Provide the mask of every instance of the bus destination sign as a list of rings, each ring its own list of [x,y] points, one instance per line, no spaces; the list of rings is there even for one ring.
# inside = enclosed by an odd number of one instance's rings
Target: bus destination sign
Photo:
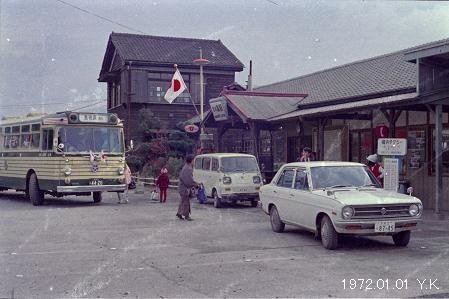
[[[79,115],[79,121],[85,123],[108,123],[108,119],[107,115],[103,114],[82,113],[81,113]]]

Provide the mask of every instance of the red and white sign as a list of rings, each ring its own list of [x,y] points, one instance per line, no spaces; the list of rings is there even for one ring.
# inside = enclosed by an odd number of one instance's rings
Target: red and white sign
[[[377,138],[388,138],[389,136],[389,128],[386,126],[377,126],[375,129],[375,134]]]
[[[199,131],[199,127],[193,124],[188,124],[190,125],[186,125],[184,128],[186,132],[191,133],[195,133]]]
[[[176,71],[172,79],[171,84],[169,88],[165,94],[164,98],[167,102],[171,103],[181,94],[187,89],[186,84],[185,84],[181,75],[178,69],[176,69]]]

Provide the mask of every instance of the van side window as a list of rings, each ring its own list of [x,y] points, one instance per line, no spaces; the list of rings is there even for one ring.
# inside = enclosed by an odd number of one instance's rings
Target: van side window
[[[308,180],[307,177],[307,173],[302,169],[298,169],[296,173],[295,184],[295,189],[300,190],[309,190]]]
[[[292,186],[294,174],[294,170],[292,169],[285,169],[282,173],[278,180],[277,185],[277,186],[291,188]]]
[[[202,169],[202,166],[203,158],[197,158],[196,157],[195,162],[194,168],[197,169]]]
[[[218,171],[219,167],[219,160],[215,158],[213,158],[212,161],[212,166],[211,170],[214,171]]]
[[[204,170],[210,170],[211,162],[211,158],[204,158],[202,168]]]

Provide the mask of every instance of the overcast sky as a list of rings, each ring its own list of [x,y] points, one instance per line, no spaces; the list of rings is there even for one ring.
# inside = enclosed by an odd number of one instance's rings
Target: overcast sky
[[[24,114],[30,111],[53,111],[89,105],[106,98],[105,84],[97,81],[108,37],[111,32],[137,32],[103,20],[95,14],[151,35],[220,39],[247,67],[253,59],[254,85],[263,85],[366,58],[449,37],[449,2],[385,1],[304,1],[282,0],[191,0],[144,1],[140,0],[62,0],[91,13],[86,13],[56,0],[0,0],[0,116]],[[248,74],[246,69],[236,76],[239,83],[244,85]]]

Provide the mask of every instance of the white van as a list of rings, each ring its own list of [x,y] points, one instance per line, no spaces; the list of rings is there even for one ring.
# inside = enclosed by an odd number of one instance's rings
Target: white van
[[[203,183],[207,197],[214,198],[214,206],[217,208],[221,207],[222,202],[250,201],[252,206],[256,207],[259,200],[259,191],[262,184],[262,178],[256,158],[252,155],[233,153],[215,153],[211,154],[205,154],[196,156],[194,163],[194,170],[193,172],[195,181]]]

